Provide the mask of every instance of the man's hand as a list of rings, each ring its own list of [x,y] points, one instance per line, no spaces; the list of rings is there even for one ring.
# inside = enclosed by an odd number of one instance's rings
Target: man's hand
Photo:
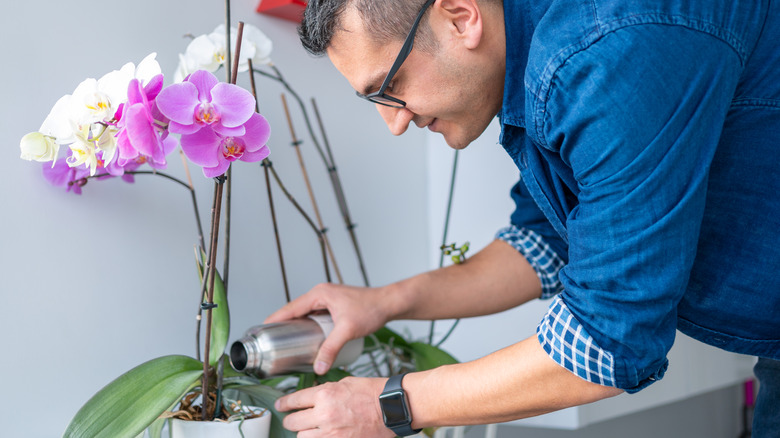
[[[283,423],[285,428],[298,433],[298,438],[330,437],[349,438],[389,438],[395,435],[384,425],[378,399],[387,380],[383,378],[363,378],[349,377],[339,381],[301,390],[280,398],[276,404],[276,409],[283,412],[296,411],[287,415]]]
[[[328,310],[334,322],[333,330],[321,346],[314,363],[314,371],[320,375],[326,373],[330,368],[342,347],[351,340],[366,336],[381,328],[387,321],[387,307],[383,302],[382,297],[386,295],[382,288],[363,288],[325,283],[316,286],[309,292],[294,300],[271,315],[266,319],[264,323],[273,323],[301,317],[319,310]]]

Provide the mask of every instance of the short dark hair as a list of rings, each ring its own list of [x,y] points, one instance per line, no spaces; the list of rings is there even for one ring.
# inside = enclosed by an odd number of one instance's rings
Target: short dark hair
[[[309,0],[300,25],[298,31],[302,44],[308,52],[318,56],[323,56],[330,45],[334,34],[341,29],[341,18],[344,11],[349,7],[354,7],[359,12],[368,34],[374,36],[375,41],[379,43],[396,40],[400,41],[405,38],[425,0]],[[417,39],[414,45],[424,51],[430,52],[436,49],[436,43],[432,37],[430,26],[425,18],[417,31]]]

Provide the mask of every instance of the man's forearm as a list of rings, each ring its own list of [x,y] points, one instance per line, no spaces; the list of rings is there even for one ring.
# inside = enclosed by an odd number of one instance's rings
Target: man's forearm
[[[549,358],[534,336],[516,344],[474,361],[465,363],[441,367],[428,371],[409,374],[403,381],[404,388],[409,398],[414,428],[421,428],[448,425],[462,425],[495,423],[533,416],[569,407],[588,403],[623,393],[620,389],[602,386],[583,380],[557,364]]]
[[[541,292],[540,282],[534,270],[522,255],[505,242],[496,240],[470,258],[464,263],[421,274],[399,282],[387,287],[387,305],[390,309],[390,319],[442,319],[477,316],[495,313],[514,307],[539,297]]]

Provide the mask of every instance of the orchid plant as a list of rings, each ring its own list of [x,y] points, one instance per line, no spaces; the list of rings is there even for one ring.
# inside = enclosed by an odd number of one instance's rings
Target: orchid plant
[[[80,409],[65,432],[65,437],[136,436],[147,430],[152,437],[159,437],[168,417],[195,417],[204,421],[216,418],[247,418],[246,404],[272,410],[271,436],[275,438],[295,436],[280,425],[283,415],[273,409],[273,403],[282,393],[268,384],[282,381],[261,381],[250,375],[234,372],[226,363],[224,353],[229,333],[229,312],[226,287],[215,267],[223,185],[233,162],[263,163],[267,179],[270,171],[281,186],[281,182],[268,160],[270,127],[266,119],[258,113],[254,94],[234,84],[238,72],[258,73],[282,84],[298,100],[312,139],[328,169],[345,224],[352,238],[366,286],[368,282],[331,151],[323,135],[328,154],[324,154],[313,132],[304,104],[270,60],[272,42],[259,29],[242,23],[237,29],[220,25],[210,34],[194,37],[180,57],[173,84],[166,86],[154,52],[137,64],[129,63],[97,79],[85,79],[72,93],[59,98],[38,131],[25,135],[20,141],[21,159],[42,162],[44,179],[79,195],[88,181],[119,177],[130,184],[138,174],[155,174],[190,188],[200,240],[196,258],[202,286],[199,296],[202,310],[207,313],[205,344],[202,359],[200,345],[195,358],[176,355],[153,359],[132,369],[104,387]],[[397,333],[385,328],[366,339],[366,360],[350,370],[357,375],[389,375],[404,370],[427,369],[456,360],[432,344],[408,341]],[[176,148],[216,183],[209,246],[204,242],[193,185],[163,172]],[[329,380],[338,380],[350,373],[334,369],[327,376],[296,375],[298,388]],[[221,83],[213,73],[232,63],[231,80]],[[324,246],[323,225],[316,226],[308,219]],[[323,245],[323,255],[327,280],[331,279]],[[282,190],[305,217],[304,213],[282,185]],[[195,336],[200,341],[200,322]],[[253,66],[266,66],[271,73]]]
[[[24,136],[20,141],[21,159],[43,162],[44,179],[79,195],[88,180],[120,177],[130,183],[139,173],[153,173],[189,186],[198,218],[193,186],[164,173],[171,154],[178,146],[189,161],[201,167],[204,175],[215,180],[215,198],[220,197],[227,172],[234,161],[260,162],[269,157],[270,124],[256,109],[255,95],[233,83],[220,82],[213,72],[225,64],[224,46],[206,47],[217,52],[203,55],[204,37],[195,38],[181,60],[183,65],[201,67],[185,74],[176,83],[166,86],[155,54],[149,55],[137,65],[130,63],[97,79],[86,79],[71,93],[58,100],[38,130]],[[167,417],[199,415],[200,419],[247,417],[246,404],[273,409],[273,401],[281,394],[249,376],[226,370],[224,352],[229,332],[229,314],[225,286],[214,267],[220,214],[212,216],[212,237],[208,255],[201,230],[198,270],[203,287],[199,298],[207,314],[206,341],[203,360],[184,356],[165,356],[146,362],[121,376],[101,390],[80,409],[65,432],[65,436],[135,436],[148,428],[152,436],[159,436]],[[250,39],[241,39],[245,46],[243,63],[254,57],[266,63],[272,44],[258,29],[248,26]],[[279,412],[272,422],[272,436],[292,435],[282,429]],[[201,66],[203,56],[221,61]],[[200,406],[191,407],[194,394],[200,399]],[[234,54],[239,56],[241,46],[237,45]],[[146,164],[152,171],[139,170]],[[225,34],[225,27],[214,32]],[[182,412],[186,404],[191,412]]]

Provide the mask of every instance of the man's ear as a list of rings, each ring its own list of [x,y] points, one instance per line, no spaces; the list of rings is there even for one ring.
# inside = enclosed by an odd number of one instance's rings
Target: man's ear
[[[443,20],[451,38],[455,38],[462,41],[466,48],[473,49],[477,47],[481,41],[483,29],[483,17],[479,6],[476,0],[438,0],[433,6]]]

